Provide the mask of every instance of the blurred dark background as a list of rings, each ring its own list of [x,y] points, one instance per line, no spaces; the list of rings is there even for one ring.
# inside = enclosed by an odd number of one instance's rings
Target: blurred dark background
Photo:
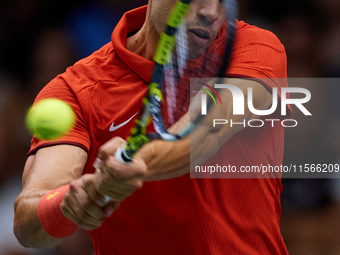
[[[0,255],[19,255],[33,254],[56,255],[63,254],[82,255],[93,254],[92,246],[85,232],[80,230],[56,249],[48,251],[22,248],[17,242],[12,232],[13,204],[21,189],[21,176],[31,137],[26,130],[24,124],[25,114],[40,89],[53,78],[78,60],[89,55],[109,41],[113,28],[125,11],[146,4],[148,0],[75,0],[71,1],[29,0],[1,0],[0,5],[0,222]],[[250,23],[274,32],[285,46],[288,58],[288,76],[297,78],[336,77],[340,76],[340,0],[240,0],[240,18]],[[327,255],[340,254],[339,234],[340,230],[339,209],[340,195],[340,182],[336,179],[285,179],[282,197],[282,214],[281,229],[290,254],[309,255]],[[340,104],[337,99],[340,87],[331,87],[313,86],[313,95],[318,95],[309,105],[309,111],[321,111],[327,113],[323,121],[304,119],[299,122],[300,132],[286,131],[285,164],[296,163],[337,163],[340,150],[339,137],[335,128],[340,122],[338,111]]]

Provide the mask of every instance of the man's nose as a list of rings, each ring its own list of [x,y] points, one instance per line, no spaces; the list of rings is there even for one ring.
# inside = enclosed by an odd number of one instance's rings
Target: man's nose
[[[219,15],[219,12],[220,4],[219,0],[198,0],[198,13],[197,11],[198,16],[205,18],[208,21],[213,22],[217,20]]]

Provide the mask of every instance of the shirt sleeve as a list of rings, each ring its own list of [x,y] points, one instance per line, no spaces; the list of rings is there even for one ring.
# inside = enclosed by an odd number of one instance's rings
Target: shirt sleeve
[[[31,155],[36,153],[39,148],[56,145],[61,144],[66,144],[78,146],[82,148],[88,152],[90,147],[90,136],[88,130],[88,126],[86,118],[84,116],[84,109],[81,108],[79,101],[80,97],[87,96],[80,91],[74,91],[70,85],[63,79],[63,75],[59,75],[49,83],[43,88],[35,99],[34,104],[43,99],[50,98],[55,98],[63,101],[69,104],[73,109],[75,113],[76,117],[76,123],[74,127],[70,132],[63,136],[54,140],[40,140],[34,135],[31,141],[31,147],[27,155]]]
[[[255,80],[264,85],[269,92],[272,92],[272,88],[277,87],[279,98],[281,98],[281,87],[288,87],[287,76],[287,59],[285,49],[280,41],[272,32],[249,25],[241,21],[238,24],[238,28],[235,37],[235,43],[230,63],[227,74],[228,77],[243,78]],[[292,115],[292,109],[288,105],[288,115]]]

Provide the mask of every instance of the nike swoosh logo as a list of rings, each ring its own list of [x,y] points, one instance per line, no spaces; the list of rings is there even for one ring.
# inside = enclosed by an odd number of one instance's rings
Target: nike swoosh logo
[[[125,125],[135,117],[139,112],[138,112],[135,114],[130,118],[126,121],[116,126],[114,126],[114,122],[112,123],[109,129],[110,132],[112,132],[124,126]]]

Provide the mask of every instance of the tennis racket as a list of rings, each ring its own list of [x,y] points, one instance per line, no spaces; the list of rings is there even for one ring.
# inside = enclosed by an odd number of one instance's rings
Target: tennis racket
[[[167,25],[165,31],[161,34],[154,57],[155,65],[151,82],[147,93],[143,101],[143,110],[141,116],[137,121],[129,136],[125,145],[116,151],[115,157],[118,162],[125,163],[131,162],[136,152],[145,144],[151,140],[156,139],[162,139],[168,141],[176,141],[189,135],[193,127],[198,125],[204,116],[200,115],[178,133],[173,135],[167,131],[167,128],[176,122],[183,115],[188,111],[190,102],[190,78],[224,77],[230,61],[234,43],[234,37],[236,28],[237,8],[236,0],[223,0],[223,5],[225,9],[226,18],[224,38],[222,38],[221,31],[217,40],[223,40],[223,46],[219,53],[213,52],[210,48],[206,49],[202,56],[197,61],[190,59],[190,46],[188,38],[188,30],[185,18],[190,8],[190,4],[193,0],[180,0],[175,5],[167,21]],[[147,133],[147,129],[150,123],[152,117],[155,133]],[[199,37],[207,37],[203,32],[197,31]],[[212,105],[212,101],[209,101],[207,105],[208,110]]]

